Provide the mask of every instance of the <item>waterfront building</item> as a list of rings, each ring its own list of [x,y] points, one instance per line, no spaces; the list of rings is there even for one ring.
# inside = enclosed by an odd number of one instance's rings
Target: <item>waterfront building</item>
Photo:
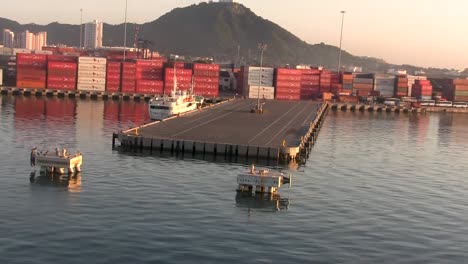
[[[101,47],[102,47],[103,29],[103,23],[98,21],[99,20],[94,20],[93,22],[87,23],[85,24],[84,37],[84,47],[86,48],[90,48],[95,49]]]

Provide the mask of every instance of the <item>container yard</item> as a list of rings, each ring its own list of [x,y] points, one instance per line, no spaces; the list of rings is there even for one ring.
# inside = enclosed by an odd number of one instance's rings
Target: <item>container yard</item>
[[[92,97],[108,97],[139,100],[143,98],[149,100],[152,96],[168,94],[173,90],[175,76],[178,89],[183,90],[193,89],[195,94],[214,99],[223,96],[229,96],[229,92],[220,94],[221,79],[220,72],[220,65],[213,63],[170,61],[163,57],[151,57],[151,59],[137,59],[134,53],[124,61],[118,61],[114,53],[104,52],[104,57],[82,56],[79,51],[74,53],[64,48],[47,50],[46,55],[39,52],[34,53],[19,50],[9,58],[8,64],[4,65],[2,90],[2,94],[49,95]],[[457,102],[468,102],[467,85],[465,79],[437,79],[397,72],[393,74],[336,72],[319,67],[301,66],[297,68],[281,68],[249,66],[243,66],[239,69],[231,69],[238,84],[234,88],[237,94],[245,98],[290,101],[311,100],[347,102],[382,102],[387,98],[413,97],[419,100],[452,101]],[[229,83],[230,76],[225,75],[223,81]],[[56,53],[59,49],[63,53]],[[463,107],[462,103],[456,106]]]
[[[316,138],[322,122],[327,111],[328,105],[310,101],[291,102],[285,101],[268,101],[263,114],[254,114],[249,112],[256,103],[256,99],[238,99],[219,104],[212,107],[168,119],[114,134],[113,140],[118,139],[123,149],[159,151],[167,151],[173,154],[182,155],[193,155],[197,153],[217,155],[224,157],[261,159],[265,159],[275,162],[298,160],[310,150],[311,145]]]

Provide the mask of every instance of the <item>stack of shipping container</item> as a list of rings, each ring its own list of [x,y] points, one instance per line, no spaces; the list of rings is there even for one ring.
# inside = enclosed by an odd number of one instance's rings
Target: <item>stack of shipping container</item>
[[[79,90],[86,91],[105,92],[106,75],[106,71],[107,59],[98,57],[78,57],[78,76],[77,89]]]
[[[163,68],[164,60],[136,60],[135,67],[135,79],[136,83],[135,88],[135,92],[139,94],[144,94],[153,95],[157,94],[162,95],[164,91],[163,72]]]
[[[374,86],[374,75],[372,74],[356,74],[353,79],[353,93],[358,96],[364,96],[364,97],[368,96],[372,93]]]
[[[192,66],[193,68],[194,94],[203,96],[208,97],[218,97],[219,93],[219,76],[220,68],[218,64],[210,64],[194,63]]]
[[[374,91],[378,92],[379,96],[384,97],[392,97],[394,96],[395,86],[395,76],[379,75],[375,75],[374,82]]]
[[[322,94],[325,92],[331,92],[331,89],[332,75],[331,71],[325,70],[321,70],[320,75],[320,93]]]
[[[332,73],[331,75],[330,92],[332,92],[334,94],[338,94],[342,92],[343,86],[341,82],[341,77],[339,73]]]
[[[187,91],[191,89],[192,83],[192,70],[190,69],[179,68],[175,67],[171,68],[167,67],[169,68],[165,68],[164,73],[165,71],[164,80],[164,92],[167,94],[171,94],[174,88],[174,76],[176,81],[177,89],[183,91]]]
[[[408,81],[408,96],[413,96],[412,91],[412,87],[416,80],[427,80],[427,77],[425,76],[421,76],[407,75]]]
[[[454,79],[451,86],[447,89],[446,89],[444,93],[444,97],[449,100],[456,102],[468,102],[468,79]]]
[[[244,83],[242,86],[244,89],[242,93],[249,98],[274,99],[275,90],[273,80],[274,82],[274,69],[266,67],[255,67],[249,66],[243,68]]]
[[[136,75],[136,64],[133,62],[122,62],[122,71],[121,88],[121,92],[125,94],[132,94],[136,92],[136,83],[135,79]]]
[[[16,64],[17,68],[16,77],[16,85],[20,87],[45,89],[46,85],[47,63],[47,55],[41,54],[22,53],[18,53],[16,57]]]
[[[351,95],[353,92],[353,74],[349,72],[343,72],[341,77],[342,81],[343,88],[342,90],[342,94],[347,95]]]
[[[432,86],[429,80],[416,80],[414,84],[412,86],[412,96],[415,97],[416,97],[416,99],[424,100],[428,100],[432,99]]]
[[[115,93],[120,92],[121,74],[121,62],[115,61],[108,61],[107,63],[106,76],[106,91],[109,93]]]
[[[310,100],[318,98],[320,94],[320,71],[317,69],[301,69],[301,71],[300,98],[302,100]]]
[[[399,98],[401,97],[405,97],[409,95],[409,92],[408,79],[406,75],[397,75],[395,79],[395,90],[394,95]]]
[[[77,76],[77,61],[78,57],[74,56],[54,55],[48,55],[47,72],[47,88],[52,89],[64,91],[72,91],[76,90]]]
[[[275,83],[276,87],[275,98],[279,100],[301,100],[301,76],[302,74],[301,70],[295,69],[281,68],[277,68],[276,70]]]

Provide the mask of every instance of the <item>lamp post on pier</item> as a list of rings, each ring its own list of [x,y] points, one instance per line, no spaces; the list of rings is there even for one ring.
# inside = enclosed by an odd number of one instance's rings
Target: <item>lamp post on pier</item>
[[[257,105],[255,111],[255,112],[260,113],[264,112],[260,104],[260,91],[262,87],[262,82],[263,64],[263,54],[266,50],[267,48],[267,44],[261,43],[260,44],[259,42],[258,47],[260,51],[260,61],[259,80],[258,90],[257,99]]]
[[[339,73],[341,69],[341,61],[342,45],[342,38],[343,32],[344,18],[344,14],[347,12],[345,11],[341,11],[342,17],[341,26],[340,41],[339,48],[338,65],[337,72]]]
[[[127,38],[127,8],[128,0],[125,0],[125,7],[124,24],[124,45],[123,56],[123,60],[125,63],[126,55]]]
[[[81,7],[80,12],[80,36],[79,41],[80,39],[79,45],[79,49],[82,49],[82,38],[83,34],[82,30],[83,22],[82,23],[83,17],[83,10]]]

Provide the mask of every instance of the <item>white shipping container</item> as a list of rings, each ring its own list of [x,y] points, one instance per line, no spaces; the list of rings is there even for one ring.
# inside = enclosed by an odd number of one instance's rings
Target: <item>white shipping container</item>
[[[20,49],[14,48],[12,54],[12,55],[16,55],[18,53],[31,53],[31,50],[25,49]]]
[[[78,77],[78,84],[105,84],[106,82],[106,78],[98,77],[95,78],[91,77]]]
[[[3,69],[0,68],[0,86],[3,86]]]
[[[260,84],[259,80],[248,80],[247,85],[254,86],[259,86]],[[268,86],[273,86],[273,81],[262,80],[261,85],[263,86],[270,87]]]
[[[90,71],[82,70],[78,72],[78,77],[98,77],[105,78],[106,76],[106,71]]]
[[[106,71],[106,65],[104,64],[95,65],[93,64],[78,64],[78,71],[84,70],[89,71]]]
[[[245,67],[245,72],[258,72],[260,71],[260,67],[248,66],[250,67]],[[274,72],[274,68],[267,67],[263,67],[261,68],[262,72],[267,73],[271,72],[272,73]]]
[[[77,88],[77,90],[84,91],[89,91],[104,92],[105,90],[105,84],[92,84],[82,83],[78,83]]]
[[[248,96],[248,98],[252,98],[257,99],[257,98],[264,99],[274,99],[274,93],[272,93],[260,92],[260,95],[257,93],[259,92],[250,92]],[[258,94],[259,96],[258,98]]]
[[[80,64],[91,64],[98,65],[102,64],[106,65],[107,61],[107,59],[106,58],[96,57],[79,57],[78,62]]]

